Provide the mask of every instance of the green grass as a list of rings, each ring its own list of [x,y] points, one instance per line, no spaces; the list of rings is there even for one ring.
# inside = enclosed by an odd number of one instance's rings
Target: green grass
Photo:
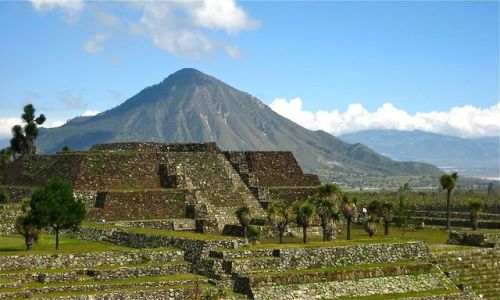
[[[382,225],[371,240],[362,227],[358,225],[353,225],[351,231],[351,240],[346,240],[346,227],[335,241],[327,242],[323,242],[321,236],[315,236],[309,237],[309,241],[306,245],[302,244],[302,236],[290,237],[285,237],[283,245],[278,243],[278,238],[271,238],[263,239],[259,245],[253,245],[231,250],[235,251],[262,249],[293,248],[308,247],[317,247],[340,246],[359,244],[382,243],[392,243],[414,241],[424,241],[431,245],[445,245],[448,238],[448,232],[443,229],[406,229],[403,236],[403,231],[401,228],[393,227],[390,228],[390,234],[387,236],[384,235]]]
[[[125,250],[132,250],[133,248],[81,240],[64,237],[60,238],[59,250],[55,250],[55,237],[52,235],[42,234],[37,245],[31,250],[26,250],[23,236],[0,236],[0,256],[15,255],[38,254],[70,253],[95,252]]]

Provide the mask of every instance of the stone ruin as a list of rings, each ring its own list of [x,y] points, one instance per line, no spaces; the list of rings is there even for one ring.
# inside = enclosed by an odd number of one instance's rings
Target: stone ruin
[[[88,210],[87,221],[112,221],[168,219],[176,220],[189,219],[196,223],[196,228],[198,232],[222,231],[225,224],[238,224],[234,213],[237,207],[245,205],[250,208],[252,217],[257,220],[265,218],[265,207],[279,197],[287,201],[304,199],[314,194],[320,182],[316,175],[304,174],[291,152],[277,151],[221,151],[215,143],[181,143],[177,144],[157,143],[115,143],[94,145],[89,151],[73,152],[63,152],[51,155],[24,156],[5,167],[0,173],[0,185],[16,199],[29,195],[34,188],[41,186],[50,178],[57,176],[68,181],[73,185],[76,197],[84,201]]]

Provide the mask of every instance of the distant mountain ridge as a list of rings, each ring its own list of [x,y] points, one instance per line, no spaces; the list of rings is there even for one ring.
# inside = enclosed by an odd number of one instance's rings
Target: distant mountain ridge
[[[235,150],[287,150],[292,151],[303,168],[309,172],[347,176],[357,176],[361,174],[396,175],[438,175],[442,172],[432,165],[412,162],[397,162],[378,154],[362,144],[349,144],[323,131],[310,131],[277,114],[255,97],[231,87],[223,82],[194,69],[183,69],[167,77],[160,83],[146,88],[120,105],[114,108],[92,117],[79,117],[71,120],[61,127],[41,130],[37,143],[39,151],[47,153],[59,151],[65,144],[75,150],[88,149],[92,144],[123,141],[190,142],[216,142],[222,149]]]
[[[339,138],[348,143],[362,143],[382,154],[397,160],[415,160],[430,163],[439,167],[445,170],[457,170],[462,174],[467,176],[482,177],[499,177],[500,169],[500,137],[463,138],[426,132],[417,130],[411,131],[385,130],[368,130],[355,133],[342,135]]]

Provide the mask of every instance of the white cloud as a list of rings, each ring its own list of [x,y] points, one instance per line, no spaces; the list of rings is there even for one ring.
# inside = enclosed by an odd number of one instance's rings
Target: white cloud
[[[250,18],[243,8],[237,4],[235,0],[214,0],[192,1],[177,0],[163,1],[130,1],[116,2],[134,11],[134,14],[124,14],[118,15],[107,12],[105,4],[81,0],[30,0],[34,9],[40,12],[55,10],[64,13],[74,22],[86,7],[92,23],[97,27],[99,32],[94,35],[84,43],[84,50],[89,53],[98,53],[104,51],[104,45],[109,39],[122,37],[126,34],[139,34],[150,40],[154,46],[172,54],[192,59],[198,59],[211,58],[215,52],[224,52],[232,58],[239,58],[243,56],[240,49],[223,41],[221,35],[215,36],[219,30],[231,34],[237,34],[242,31],[253,30],[260,26],[260,22]],[[128,23],[128,27],[122,26]]]
[[[7,139],[11,138],[12,134],[11,130],[13,126],[18,125],[22,125],[23,127],[24,123],[22,119],[21,121],[21,118],[13,117],[9,117],[5,118],[0,118],[0,139]],[[49,128],[62,126],[65,122],[66,121],[56,120],[47,120],[47,121],[43,123],[42,127]]]
[[[464,137],[495,136],[500,136],[500,102],[488,108],[479,108],[469,105],[461,107],[454,107],[449,111],[418,112],[412,115],[405,111],[397,108],[390,103],[386,103],[373,112],[369,112],[360,104],[350,104],[345,112],[339,112],[339,110],[310,112],[302,109],[302,101],[299,97],[292,99],[277,98],[269,105],[275,112],[311,130],[323,130],[337,136],[343,134],[364,130],[375,129],[420,130]]]
[[[256,28],[259,26],[259,22],[249,18],[244,10],[240,7],[232,0],[206,0],[190,11],[194,24],[195,24],[201,27],[213,29],[220,29],[233,34],[243,30],[251,30]]]
[[[82,116],[94,116],[100,113],[99,111],[93,110],[86,110],[83,114]]]
[[[110,36],[109,34],[98,33],[100,34],[96,34],[90,38],[85,42],[83,46],[84,50],[88,53],[95,54],[104,51],[105,47],[104,48],[104,44],[109,40]]]
[[[21,124],[21,119],[19,118],[12,117],[9,117],[5,118],[0,118],[0,139],[10,138],[11,134],[11,129],[14,125]]]
[[[80,14],[84,8],[84,0],[30,0],[33,7],[36,11],[43,13],[48,11],[55,10],[62,12],[65,16],[66,21],[70,23],[74,23],[78,18]]]
[[[204,1],[192,1],[144,2],[136,3],[135,7],[141,11],[141,17],[138,21],[129,23],[133,33],[142,35],[150,39],[155,46],[172,54],[192,59],[200,59],[211,57],[212,53],[218,50],[224,51],[233,58],[241,57],[241,52],[238,48],[210,36],[211,31],[220,30],[235,34],[243,30],[250,30],[258,27],[258,22],[249,18],[241,7],[232,0],[220,0],[214,1],[206,0]]]

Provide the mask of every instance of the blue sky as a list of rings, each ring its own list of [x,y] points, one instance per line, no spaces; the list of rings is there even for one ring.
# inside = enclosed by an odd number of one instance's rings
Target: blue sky
[[[500,129],[499,46],[499,3],[495,1],[393,2],[366,1],[280,2],[235,2],[228,0],[213,2],[102,2],[38,0],[22,2],[0,2],[0,127],[0,138],[4,137],[25,103],[32,103],[56,125],[74,116],[106,110],[119,104],[145,87],[157,83],[170,74],[184,67],[197,68],[257,97],[281,114],[311,129],[322,129],[337,134],[372,128],[418,129],[463,136],[497,135]]]

